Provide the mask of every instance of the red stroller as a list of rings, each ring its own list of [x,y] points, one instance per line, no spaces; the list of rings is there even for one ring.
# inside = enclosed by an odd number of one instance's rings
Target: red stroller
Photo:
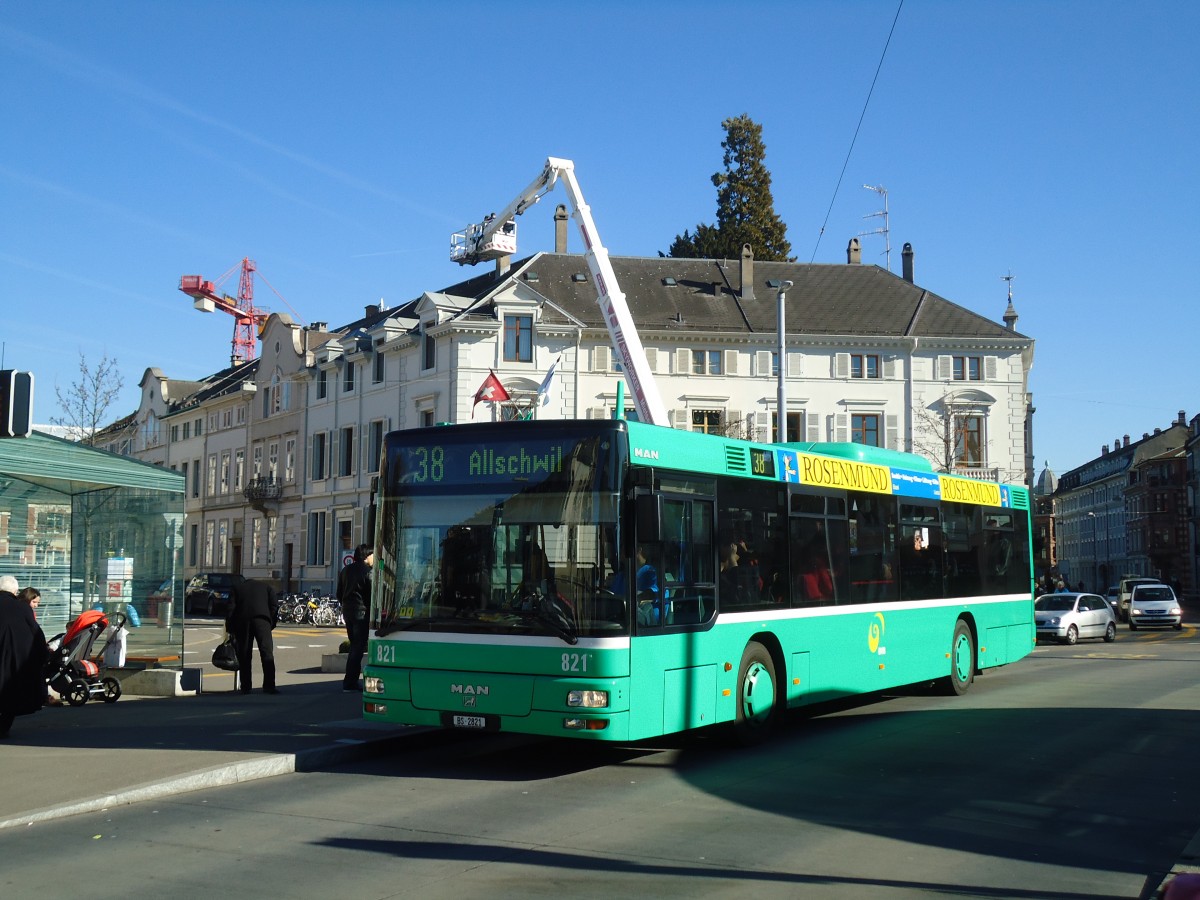
[[[121,695],[121,684],[116,678],[102,675],[92,653],[96,641],[111,625],[114,633],[125,625],[125,615],[118,613],[109,618],[102,610],[88,610],[79,615],[68,627],[67,631],[49,640],[50,652],[45,671],[46,683],[63,697],[71,706],[81,706],[93,697],[100,697],[107,703],[117,702]]]

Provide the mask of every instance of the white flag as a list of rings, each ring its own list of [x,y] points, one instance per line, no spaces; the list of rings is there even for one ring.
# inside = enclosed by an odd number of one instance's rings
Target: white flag
[[[548,393],[557,367],[561,359],[560,355],[552,365],[546,375],[538,389],[537,395],[541,406],[545,406],[549,404],[550,400]]]

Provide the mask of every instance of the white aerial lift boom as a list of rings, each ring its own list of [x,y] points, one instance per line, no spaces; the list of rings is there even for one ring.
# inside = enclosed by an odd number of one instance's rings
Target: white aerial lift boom
[[[489,215],[484,222],[471,225],[451,237],[451,260],[463,264],[474,264],[512,254],[516,251],[516,225],[514,217],[522,214],[551,190],[561,177],[586,249],[585,257],[598,293],[597,299],[634,400],[640,421],[665,426],[670,425],[664,403],[658,391],[624,294],[620,289],[606,249],[600,242],[589,206],[583,200],[571,160],[549,157],[540,175],[512,202],[498,214]]]

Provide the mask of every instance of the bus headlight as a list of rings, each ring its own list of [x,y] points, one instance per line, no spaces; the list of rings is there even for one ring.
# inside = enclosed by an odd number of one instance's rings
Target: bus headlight
[[[364,693],[371,694],[384,694],[385,688],[383,679],[378,677],[366,677],[364,680]]]
[[[591,690],[573,690],[568,693],[567,700],[567,705],[571,707],[594,708],[601,708],[609,706],[609,695],[607,691]]]

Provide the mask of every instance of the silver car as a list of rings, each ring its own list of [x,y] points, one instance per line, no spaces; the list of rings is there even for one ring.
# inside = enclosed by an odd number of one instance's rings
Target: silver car
[[[1115,613],[1105,598],[1095,594],[1075,592],[1059,592],[1039,596],[1035,601],[1034,612],[1037,638],[1057,639],[1067,644],[1075,644],[1078,640],[1086,638],[1101,638],[1107,642],[1115,641],[1117,629]]]
[[[1133,586],[1130,600],[1129,621],[1130,630],[1134,631],[1143,626],[1153,626],[1172,627],[1177,630],[1182,630],[1182,610],[1174,591],[1168,584],[1139,584]]]

